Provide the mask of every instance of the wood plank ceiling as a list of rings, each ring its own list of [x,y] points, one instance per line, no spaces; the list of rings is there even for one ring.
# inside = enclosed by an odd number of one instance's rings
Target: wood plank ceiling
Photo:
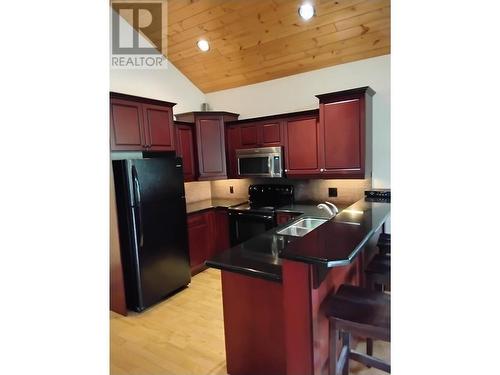
[[[167,57],[177,68],[205,93],[256,83],[312,70],[390,53],[390,0],[313,0],[316,15],[308,21],[302,20],[298,14],[298,7],[304,1],[298,0],[168,0],[168,12]],[[196,43],[201,38],[210,42],[210,49],[207,53],[199,50]]]

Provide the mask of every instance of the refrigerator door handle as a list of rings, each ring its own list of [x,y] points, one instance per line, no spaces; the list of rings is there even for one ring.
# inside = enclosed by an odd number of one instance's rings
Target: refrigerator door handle
[[[137,233],[139,238],[139,248],[143,248],[143,226],[142,215],[141,200],[140,187],[136,168],[132,165],[132,174],[134,194],[134,204],[136,207],[138,214],[136,221],[138,225]]]

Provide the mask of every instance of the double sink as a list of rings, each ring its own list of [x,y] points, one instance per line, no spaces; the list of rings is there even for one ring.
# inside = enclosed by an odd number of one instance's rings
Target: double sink
[[[303,218],[298,221],[293,223],[282,229],[276,232],[277,234],[284,235],[300,237],[304,236],[322,224],[328,221],[327,219],[309,218]]]

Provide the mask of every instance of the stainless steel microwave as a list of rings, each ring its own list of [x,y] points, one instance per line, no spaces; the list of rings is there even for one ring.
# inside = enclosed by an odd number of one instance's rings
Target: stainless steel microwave
[[[242,149],[237,149],[236,152],[238,176],[243,177],[282,177],[283,173],[282,147],[260,147],[262,148]]]

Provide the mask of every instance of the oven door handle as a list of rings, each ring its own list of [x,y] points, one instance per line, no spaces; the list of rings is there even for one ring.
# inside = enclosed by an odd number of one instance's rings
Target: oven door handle
[[[274,220],[274,216],[266,215],[262,215],[246,213],[236,212],[229,212],[229,215],[232,216],[243,217],[248,218],[252,218],[263,219],[267,221],[271,221]]]

